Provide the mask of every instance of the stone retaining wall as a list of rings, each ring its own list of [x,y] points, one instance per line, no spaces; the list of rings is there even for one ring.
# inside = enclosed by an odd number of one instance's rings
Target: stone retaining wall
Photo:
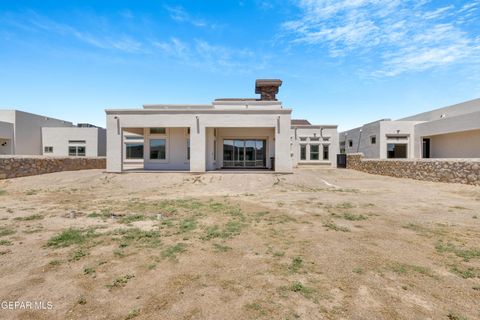
[[[64,157],[19,156],[18,156],[0,156],[0,179],[2,179],[37,175],[62,171],[72,171],[90,169],[106,169],[106,158],[92,158],[88,157],[84,158]]]
[[[480,185],[480,159],[426,159],[410,160],[390,159],[386,160],[368,159],[363,159],[363,154],[347,154],[347,168],[374,174],[403,178],[408,178],[428,181],[458,183],[476,185]]]

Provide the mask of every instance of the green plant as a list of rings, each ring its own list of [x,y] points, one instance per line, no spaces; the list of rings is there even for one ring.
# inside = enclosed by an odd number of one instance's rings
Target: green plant
[[[25,194],[28,195],[36,195],[38,192],[39,191],[34,189],[30,189],[26,191]]]
[[[452,272],[465,279],[472,278],[474,278],[476,275],[473,268],[463,269],[458,268],[460,267],[454,266],[451,269]]]
[[[298,257],[294,257],[289,267],[289,270],[294,273],[298,272],[299,270],[302,266],[303,262],[302,258]]]
[[[147,217],[144,215],[140,214],[137,214],[133,215],[128,215],[123,217],[118,220],[120,222],[118,223],[129,224],[133,222],[147,220]]]
[[[40,220],[44,218],[42,215],[38,214],[33,214],[33,215],[22,217],[18,217],[14,218],[14,220],[19,221],[25,221]]]
[[[62,262],[61,260],[55,259],[53,261],[52,259],[49,263],[49,265],[53,266],[57,266],[61,264]]]
[[[480,257],[480,248],[471,248],[467,249],[461,248],[457,246],[450,242],[446,243],[446,244],[441,241],[439,241],[435,246],[436,250],[441,253],[448,252],[454,253],[456,255],[464,259],[464,261],[468,261],[473,258],[477,258]]]
[[[222,245],[220,244],[214,243],[213,246],[215,250],[215,251],[220,252],[226,252],[232,249],[231,247]]]
[[[346,227],[340,226],[336,224],[332,221],[329,221],[323,224],[323,226],[327,228],[329,230],[339,231],[344,232],[349,232],[350,230]]]
[[[300,282],[295,282],[290,285],[289,290],[295,292],[300,293],[306,297],[310,297],[312,294],[314,289],[307,287]]]
[[[181,253],[186,251],[186,245],[183,243],[177,243],[179,244],[172,245],[168,247],[164,250],[162,252],[162,257],[167,258],[176,259],[177,254]]]
[[[185,233],[191,231],[192,231],[197,228],[197,224],[196,220],[192,219],[193,218],[189,218],[181,221],[179,225],[179,229],[181,233]]]
[[[95,269],[90,267],[85,267],[83,270],[84,274],[86,275],[90,275],[95,273]]]
[[[81,305],[85,305],[87,303],[86,299],[84,295],[82,295],[78,298],[77,303]]]
[[[16,233],[16,231],[10,228],[6,227],[0,227],[0,237],[11,235]]]
[[[353,272],[358,274],[362,274],[364,273],[364,269],[360,267],[356,267],[358,268],[355,268],[352,270]]]
[[[49,239],[46,245],[54,248],[67,247],[73,245],[80,245],[85,243],[89,239],[98,236],[98,234],[96,234],[94,229],[82,229],[70,228],[63,231],[59,234]]]
[[[114,235],[121,235],[120,242],[120,247],[126,247],[132,244],[149,247],[157,247],[161,245],[161,233],[157,230],[153,230],[145,231],[138,228],[130,228],[126,229],[118,229],[114,231]]]
[[[13,245],[12,244],[12,242],[8,240],[0,240],[0,245],[7,246]]]
[[[111,289],[114,288],[124,287],[127,284],[129,280],[135,277],[133,274],[127,274],[114,279],[115,280],[111,283],[113,284],[108,284],[107,287]]]
[[[360,214],[358,215],[350,213],[349,214],[348,212],[343,214],[343,218],[347,220],[354,221],[366,220],[369,219],[365,216]]]
[[[88,255],[88,252],[87,252],[82,249],[79,249],[75,251],[70,259],[70,261],[77,261],[84,257]]]
[[[129,313],[125,319],[125,320],[129,320],[134,318],[140,315],[140,309],[136,308],[134,309],[132,309]]]
[[[459,315],[455,313],[450,312],[447,316],[448,319],[451,320],[469,320],[466,317]]]
[[[0,189],[0,196],[6,195],[7,193],[7,191],[3,189]]]
[[[417,273],[431,277],[436,278],[436,276],[430,268],[402,263],[397,262],[390,265],[390,269],[394,272],[400,274],[406,274],[409,272],[413,272]]]

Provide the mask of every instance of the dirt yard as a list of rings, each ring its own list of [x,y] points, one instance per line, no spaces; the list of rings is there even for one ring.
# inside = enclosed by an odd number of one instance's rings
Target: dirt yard
[[[269,173],[211,173],[200,175],[173,173],[152,173],[106,174],[99,170],[58,173],[0,181],[0,319],[436,319],[480,319],[480,187],[415,181],[370,175],[354,171],[325,168],[304,168],[291,175],[277,175]],[[5,310],[5,303],[11,301],[51,302],[51,310]]]

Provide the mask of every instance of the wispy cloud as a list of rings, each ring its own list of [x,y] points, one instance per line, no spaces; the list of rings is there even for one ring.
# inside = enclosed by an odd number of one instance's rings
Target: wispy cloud
[[[301,14],[299,18],[285,22],[282,27],[292,36],[291,41],[295,44],[302,44],[326,49],[331,57],[348,56],[376,58],[378,64],[369,68],[373,69],[370,73],[376,76],[394,76],[405,72],[418,71],[465,61],[468,59],[480,56],[480,29],[474,25],[478,25],[480,1],[476,0],[459,7],[452,5],[437,7],[431,1],[397,0],[298,0],[298,4]]]
[[[188,23],[193,25],[197,27],[206,27],[210,25],[205,21],[205,20],[194,17],[186,11],[183,7],[179,6],[165,6],[165,8],[168,12],[171,18],[175,21],[182,23]]]
[[[9,32],[0,30],[0,36],[7,40],[12,39],[12,32],[20,30],[29,34],[36,38],[40,36],[52,37],[52,41],[47,42],[60,49],[63,45],[70,48],[73,40],[85,47],[91,55],[93,49],[100,49],[96,52],[101,55],[105,52],[119,53],[123,56],[135,59],[155,58],[159,57],[164,61],[206,69],[215,72],[242,72],[242,70],[249,70],[262,69],[268,56],[258,58],[250,49],[239,47],[231,47],[215,43],[199,38],[191,38],[183,39],[173,36],[168,37],[155,35],[149,32],[137,32],[123,28],[122,33],[118,31],[109,20],[94,16],[88,16],[89,23],[85,23],[83,19],[81,24],[75,24],[72,18],[72,23],[60,22],[48,17],[30,11],[20,15],[5,14],[0,16],[0,26],[8,26]],[[133,14],[129,13],[125,19],[134,19]],[[124,17],[124,12],[119,14]]]

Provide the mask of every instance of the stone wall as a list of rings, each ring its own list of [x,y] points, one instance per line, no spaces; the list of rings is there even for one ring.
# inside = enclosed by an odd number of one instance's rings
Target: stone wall
[[[0,156],[0,179],[4,179],[27,176],[64,171],[72,171],[90,169],[106,169],[106,158],[97,158],[83,157],[79,158],[69,157],[53,157],[31,156]]]
[[[374,174],[403,178],[408,178],[428,181],[458,183],[476,185],[480,185],[480,159],[419,159],[415,160],[391,159],[386,160],[368,159],[363,159],[363,154],[347,154],[347,168]]]

